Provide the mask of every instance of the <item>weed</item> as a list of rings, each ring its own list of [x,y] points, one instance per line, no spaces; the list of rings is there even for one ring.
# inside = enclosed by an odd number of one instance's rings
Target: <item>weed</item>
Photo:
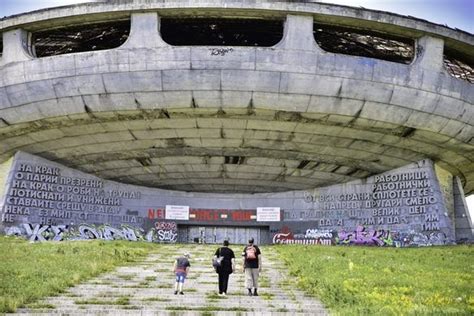
[[[155,287],[158,288],[170,288],[174,287],[170,284],[164,283],[160,284],[159,284]]]
[[[122,279],[125,280],[132,280],[135,276],[136,278],[136,274],[118,274],[117,277]]]
[[[207,293],[206,296],[207,299],[212,300],[226,299],[228,297],[220,296],[216,293]]]
[[[142,308],[140,306],[130,305],[128,306],[123,306],[122,309],[127,310],[138,310]]]
[[[245,312],[249,311],[249,309],[241,307],[224,307],[209,305],[210,306],[198,307],[174,306],[167,306],[166,309],[172,311],[202,311],[206,312],[219,311],[226,311],[241,312]]]
[[[130,301],[129,297],[123,296],[118,298],[117,298],[115,302],[116,305],[128,305],[130,304],[129,300]]]
[[[309,295],[318,297],[333,314],[342,315],[360,315],[389,314],[393,315],[424,314],[445,314],[468,315],[474,312],[473,298],[470,302],[462,298],[474,292],[474,276],[472,272],[472,266],[466,263],[471,262],[474,255],[474,247],[468,245],[418,248],[337,247],[291,245],[293,246],[275,247],[285,262],[291,275],[295,276],[298,286],[304,289]],[[331,257],[331,265],[326,261]]]
[[[36,303],[27,304],[26,307],[33,309],[54,309],[57,307],[52,304],[48,303],[34,302]]]
[[[274,294],[270,293],[260,293],[259,295],[265,300],[272,300],[274,296]]]
[[[128,260],[142,258],[155,248],[155,244],[140,242],[132,243],[125,241],[104,242],[100,241],[67,241],[59,243],[30,243],[25,239],[0,236],[0,313],[13,312],[18,308],[34,302],[41,298],[55,295],[62,292],[70,286],[93,278],[104,272],[111,271],[120,265],[127,264]],[[114,256],[114,249],[123,252],[123,248],[127,249],[128,259]],[[90,282],[102,282],[99,284],[107,284],[105,281],[96,281]]]
[[[146,298],[142,299],[142,301],[147,302],[166,302],[171,301],[170,299],[157,297],[148,297],[150,298]]]

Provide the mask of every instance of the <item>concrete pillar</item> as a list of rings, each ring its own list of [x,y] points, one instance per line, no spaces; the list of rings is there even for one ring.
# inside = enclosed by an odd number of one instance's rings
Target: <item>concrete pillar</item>
[[[441,71],[443,66],[443,60],[444,40],[428,36],[424,36],[417,40],[416,47],[416,58],[415,65],[423,69],[434,71]]]
[[[276,45],[278,48],[292,50],[306,50],[313,51],[319,49],[314,39],[313,32],[313,16],[288,15],[285,24],[284,29],[284,33],[282,41]]]
[[[473,225],[464,195],[461,182],[458,177],[454,177],[454,191],[454,198],[455,220],[455,229],[456,241],[467,242],[474,242],[474,230]]]
[[[1,59],[1,63],[4,64],[15,62],[30,60],[34,58],[31,54],[29,50],[28,32],[24,30],[20,29],[14,29],[3,33],[3,54]]]
[[[163,41],[159,32],[160,24],[160,20],[157,13],[134,13],[131,17],[131,27],[130,34],[128,40],[124,43],[123,48],[152,48],[168,46],[168,44]]]

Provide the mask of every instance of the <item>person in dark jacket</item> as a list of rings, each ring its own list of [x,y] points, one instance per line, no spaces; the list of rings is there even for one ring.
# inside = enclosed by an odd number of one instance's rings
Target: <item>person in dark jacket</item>
[[[216,272],[218,273],[219,295],[226,296],[228,285],[229,275],[235,271],[235,256],[233,250],[229,248],[229,241],[224,239],[223,247],[218,248],[214,254],[215,258],[223,257],[223,259],[220,266],[216,268]]]

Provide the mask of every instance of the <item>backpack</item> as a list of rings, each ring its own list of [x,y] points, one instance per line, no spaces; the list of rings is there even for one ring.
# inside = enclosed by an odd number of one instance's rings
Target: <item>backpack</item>
[[[219,256],[215,258],[212,259],[212,264],[215,270],[218,271],[216,270],[222,266],[222,262],[224,258],[225,257],[221,256],[221,250],[219,247]]]
[[[248,259],[252,260],[257,259],[257,251],[255,247],[253,246],[248,246],[245,251],[245,255],[246,259]]]

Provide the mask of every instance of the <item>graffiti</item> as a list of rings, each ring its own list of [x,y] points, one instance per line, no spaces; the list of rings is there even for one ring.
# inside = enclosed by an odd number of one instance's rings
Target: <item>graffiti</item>
[[[391,235],[390,231],[380,230],[367,230],[362,226],[358,226],[355,231],[349,232],[343,231],[339,232],[338,236],[339,240],[338,243],[344,245],[348,245],[352,244],[359,245],[390,246],[395,246]]]
[[[155,228],[158,230],[176,230],[177,228],[176,222],[156,222],[155,224]]]
[[[4,229],[7,236],[17,236],[26,238],[32,241],[51,241],[74,240],[89,240],[93,239],[112,240],[144,241],[153,242],[177,242],[177,226],[175,222],[157,222],[154,227],[146,233],[143,229],[123,224],[118,227],[114,227],[110,225],[104,225],[82,224],[77,226],[69,225],[55,225],[33,224],[28,223],[15,226],[11,226]]]
[[[30,224],[26,223],[19,226],[14,226],[6,228],[5,232],[7,236],[23,236],[32,241],[46,241],[50,240],[55,241],[59,241],[63,240],[64,232],[68,229],[68,225],[50,225],[34,224]]]
[[[210,52],[211,52],[211,56],[218,56],[216,55],[224,56],[228,53],[229,53],[233,51],[233,48],[209,48]]]
[[[304,238],[311,238],[316,239],[321,238],[326,239],[330,239],[334,236],[333,235],[332,231],[326,230],[311,229],[307,229]]]
[[[401,246],[409,247],[424,246],[442,245],[451,244],[451,242],[443,232],[432,232],[427,234],[411,231],[410,233],[404,234],[400,234],[399,239]]]
[[[158,241],[159,242],[176,242],[178,234],[177,233],[177,226],[175,222],[156,222],[155,225],[156,233]]]
[[[94,225],[84,224],[79,226],[78,231],[79,233],[78,238],[71,237],[70,239],[93,239],[116,240],[123,240],[134,241],[145,240],[144,236],[143,229],[139,228],[131,227],[127,225],[123,225],[119,228],[115,228],[108,225],[101,225],[97,227]]]
[[[26,238],[32,241],[51,241],[74,240],[89,240],[93,239],[112,240],[144,241],[155,242],[176,242],[177,238],[177,227],[175,222],[161,222],[156,228],[152,228],[146,235],[143,229],[130,226],[124,224],[119,227],[113,227],[109,225],[102,225],[82,224],[75,227],[71,225],[54,225],[32,224],[22,224],[5,228],[5,234],[8,236],[17,236]]]
[[[306,234],[293,234],[288,227],[284,226],[279,232],[274,235],[272,240],[274,244],[298,244],[311,245],[315,244],[330,245],[332,244],[333,236],[333,232],[325,230],[309,229],[306,232]]]

